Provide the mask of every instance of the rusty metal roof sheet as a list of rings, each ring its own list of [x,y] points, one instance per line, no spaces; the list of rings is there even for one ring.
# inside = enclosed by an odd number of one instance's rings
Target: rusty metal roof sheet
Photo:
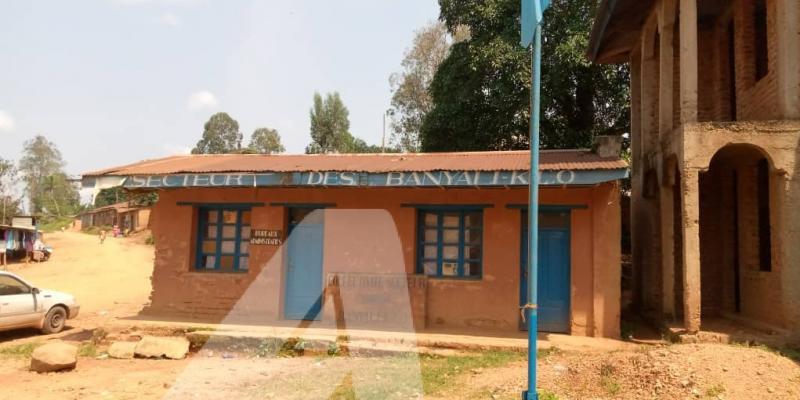
[[[419,153],[393,154],[346,154],[280,155],[229,154],[219,155],[182,155],[144,161],[122,166],[86,173],[83,177],[147,175],[165,175],[187,173],[252,173],[275,172],[362,172],[375,173],[398,172],[455,171],[520,171],[529,169],[529,151],[505,151],[499,152]],[[540,171],[572,170],[612,170],[627,169],[627,163],[619,158],[602,158],[587,150],[543,150],[540,155]]]

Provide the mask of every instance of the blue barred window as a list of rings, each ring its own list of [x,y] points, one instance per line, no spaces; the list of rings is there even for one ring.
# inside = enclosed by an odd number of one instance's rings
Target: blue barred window
[[[200,271],[233,272],[246,272],[249,268],[249,249],[251,214],[250,208],[221,206],[209,207],[205,206],[199,208],[197,240],[197,255],[195,265],[196,270]]]
[[[467,209],[462,210],[454,209],[444,210],[420,210],[418,225],[418,252],[417,273],[434,277],[480,279],[482,275],[482,228],[483,210]]]

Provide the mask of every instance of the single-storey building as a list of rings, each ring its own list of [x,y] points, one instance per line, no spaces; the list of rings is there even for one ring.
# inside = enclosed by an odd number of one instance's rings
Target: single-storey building
[[[81,229],[92,227],[108,227],[119,226],[120,230],[124,232],[136,232],[149,228],[150,207],[137,206],[126,201],[102,207],[87,211],[79,215],[81,225]]]
[[[529,155],[527,151],[415,154],[245,155],[192,155],[168,157],[85,174],[83,186],[97,189],[120,185],[131,191],[158,191],[159,199],[152,209],[151,228],[156,242],[150,313],[225,322],[276,323],[299,321],[325,326],[404,327],[417,330],[450,329],[514,332],[522,329],[520,305],[527,304],[525,282]],[[543,151],[541,155],[539,314],[541,330],[589,336],[615,337],[619,335],[620,297],[620,180],[628,177],[627,163],[619,158],[619,145],[612,149]]]

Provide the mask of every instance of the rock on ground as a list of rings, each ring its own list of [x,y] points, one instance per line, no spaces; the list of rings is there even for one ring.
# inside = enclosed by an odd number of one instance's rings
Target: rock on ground
[[[122,341],[112,343],[108,350],[109,357],[117,359],[130,359],[134,358],[135,350],[138,344],[137,342],[126,342]]]
[[[188,352],[190,343],[187,339],[180,337],[160,337],[146,336],[135,346],[135,355],[139,357],[150,358],[158,358],[181,359],[185,358]]]
[[[52,372],[75,369],[77,362],[78,347],[61,342],[53,342],[41,346],[35,349],[32,355],[30,366],[30,370],[38,373]]]

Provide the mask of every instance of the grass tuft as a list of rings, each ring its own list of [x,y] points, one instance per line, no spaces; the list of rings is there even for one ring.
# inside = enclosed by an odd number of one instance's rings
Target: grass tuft
[[[558,396],[554,393],[546,390],[540,390],[536,392],[538,392],[539,400],[559,400]]]
[[[725,387],[721,384],[716,384],[706,390],[706,396],[714,398],[719,396],[725,393]]]
[[[78,357],[88,357],[95,358],[98,354],[98,350],[96,344],[93,342],[87,342],[81,344],[78,349]]]
[[[621,389],[620,385],[617,381],[614,376],[615,371],[615,367],[609,363],[603,362],[600,367],[600,385],[611,395],[615,395],[619,393]]]
[[[11,358],[15,358],[30,357],[35,349],[40,344],[36,343],[27,343],[23,344],[5,347],[0,348],[0,357]]]
[[[420,365],[423,387],[425,394],[432,394],[443,391],[458,383],[456,377],[463,374],[479,368],[498,368],[513,362],[525,360],[526,354],[518,352],[498,351],[489,351],[481,353],[474,353],[466,355],[452,356],[420,355]]]

